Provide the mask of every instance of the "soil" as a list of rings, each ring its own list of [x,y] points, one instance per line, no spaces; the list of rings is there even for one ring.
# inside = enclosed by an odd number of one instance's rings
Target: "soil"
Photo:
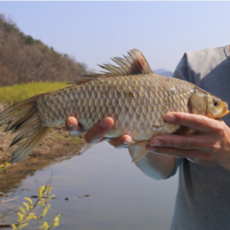
[[[52,129],[44,139],[33,151],[26,160],[30,161],[34,158],[44,159],[64,158],[70,153],[74,151],[76,155],[80,154],[82,148],[87,144],[85,141],[84,136],[74,137],[66,131],[65,132],[64,126],[59,126]],[[6,162],[10,162],[12,153],[16,149],[19,144],[17,144],[9,148],[10,145],[13,139],[17,134],[5,133],[4,130],[7,126],[2,126],[4,127],[0,127],[0,164]]]

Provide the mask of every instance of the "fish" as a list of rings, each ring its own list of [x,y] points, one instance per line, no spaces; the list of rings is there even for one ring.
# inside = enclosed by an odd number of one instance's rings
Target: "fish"
[[[168,123],[163,119],[164,115],[168,112],[183,112],[203,115],[213,119],[219,119],[229,113],[228,104],[217,97],[209,93],[189,82],[178,79],[161,76],[153,73],[144,55],[138,49],[131,49],[126,56],[111,58],[115,64],[107,63],[99,66],[104,70],[94,74],[84,76],[83,80],[73,82],[65,88],[47,93],[40,94],[11,106],[0,113],[0,125],[8,124],[5,132],[12,131],[12,133],[19,132],[12,142],[10,147],[19,142],[20,143],[13,153],[11,159],[11,163],[17,163],[25,159],[42,140],[50,130],[51,128],[64,123],[69,116],[75,116],[85,132],[101,120],[108,116],[113,118],[115,122],[113,127],[105,134],[104,138],[116,138],[128,133],[132,137],[133,141],[129,148],[135,150],[132,157],[134,162],[142,158],[148,151],[136,151],[137,147],[146,144],[154,136],[162,134],[187,134],[190,128]]]

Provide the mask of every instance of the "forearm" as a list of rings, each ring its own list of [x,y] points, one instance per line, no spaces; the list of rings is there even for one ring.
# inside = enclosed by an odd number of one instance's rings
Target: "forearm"
[[[139,160],[135,162],[136,166],[145,174],[150,177],[158,180],[162,179],[166,179],[173,171],[175,167],[175,162],[176,162],[174,157],[166,156],[158,154],[150,153],[149,153],[143,157]],[[130,155],[132,156],[132,154],[130,151]]]

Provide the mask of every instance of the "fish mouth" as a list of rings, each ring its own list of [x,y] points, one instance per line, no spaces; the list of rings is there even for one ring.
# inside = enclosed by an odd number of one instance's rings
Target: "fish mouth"
[[[222,113],[222,116],[224,116],[228,114],[229,112],[228,107],[225,107]]]

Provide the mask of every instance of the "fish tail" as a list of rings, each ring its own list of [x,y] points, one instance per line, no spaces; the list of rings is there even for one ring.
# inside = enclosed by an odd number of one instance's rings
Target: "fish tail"
[[[24,101],[18,103],[8,108],[0,113],[0,127],[4,124],[8,124],[7,129],[6,127],[5,132],[12,130],[12,134],[20,130],[20,132],[13,140],[10,147],[22,140],[26,138],[15,150],[12,155],[11,159],[11,163],[16,163],[21,161],[25,159],[42,140],[46,135],[51,128],[52,127],[48,127],[42,126],[39,118],[36,99],[37,99],[39,95],[28,99]]]

